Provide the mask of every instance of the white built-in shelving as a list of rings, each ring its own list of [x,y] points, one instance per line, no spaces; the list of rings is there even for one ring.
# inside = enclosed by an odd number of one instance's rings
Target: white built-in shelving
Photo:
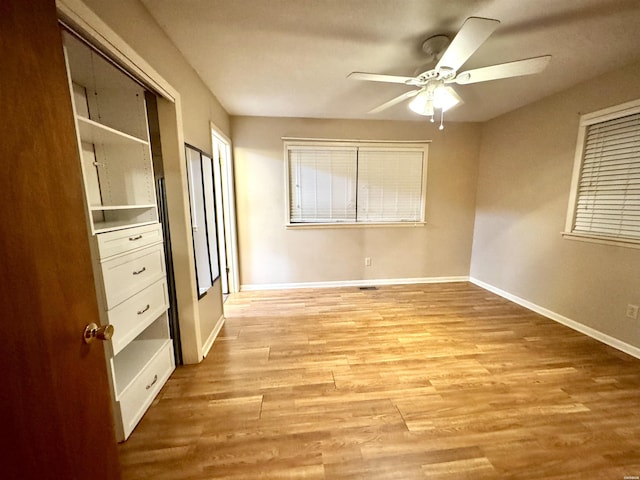
[[[158,222],[152,161],[144,88],[124,73],[101,55],[73,36],[65,34],[65,45],[70,74],[72,94],[82,160],[82,169],[87,200],[91,213],[90,224],[92,234]]]
[[[112,396],[116,433],[119,441],[125,441],[175,368],[167,311],[169,306],[162,230],[159,221],[144,88],[104,56],[70,33],[64,31],[64,43],[77,132],[87,209],[88,227],[91,239],[96,286],[101,313],[101,323],[114,325],[114,337],[104,346]]]

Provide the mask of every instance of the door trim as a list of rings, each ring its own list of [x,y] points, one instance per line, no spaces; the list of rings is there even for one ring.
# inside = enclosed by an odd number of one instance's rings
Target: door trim
[[[231,140],[212,123],[211,124],[212,144],[215,156],[215,146],[217,142],[224,144],[223,158],[220,158],[222,191],[222,197],[224,224],[224,240],[226,248],[226,256],[228,271],[228,283],[229,293],[236,293],[240,291],[239,272],[239,263],[237,237],[234,178],[234,170]]]
[[[175,102],[179,94],[159,73],[138,55],[135,51],[89,8],[79,0],[56,0],[56,6],[60,22],[71,30],[79,34],[92,45],[108,57],[114,60],[146,86],[170,102]]]

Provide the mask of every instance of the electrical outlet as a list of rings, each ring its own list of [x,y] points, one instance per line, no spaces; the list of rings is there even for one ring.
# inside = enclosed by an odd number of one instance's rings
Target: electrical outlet
[[[365,266],[369,267],[370,265],[371,267],[371,257],[365,257]]]
[[[639,307],[638,305],[628,304],[627,306],[626,313],[626,317],[632,319],[637,319],[638,317]]]

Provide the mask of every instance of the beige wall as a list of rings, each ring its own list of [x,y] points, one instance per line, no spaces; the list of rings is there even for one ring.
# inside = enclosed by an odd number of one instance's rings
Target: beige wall
[[[579,115],[640,97],[640,64],[632,65],[483,124],[449,124],[443,133],[422,122],[355,121],[230,117],[137,0],[86,0],[87,4],[181,93],[185,141],[210,153],[209,119],[228,135],[233,132],[236,177],[241,285],[255,285],[381,279],[471,276],[521,298],[631,344],[640,347],[640,324],[625,318],[626,303],[640,304],[640,250],[566,240],[559,235],[564,227]],[[427,195],[427,226],[396,228],[342,228],[319,230],[288,230],[284,228],[284,171],[281,136],[378,139],[431,139]],[[218,281],[213,291],[198,308],[210,320],[223,312]],[[372,267],[364,267],[364,256],[372,257]],[[209,327],[203,323],[201,337]]]
[[[114,32],[120,36],[173,87],[180,93],[184,141],[212,155],[210,122],[214,123],[224,134],[229,135],[229,117],[218,101],[151,16],[143,5],[138,0],[83,0]],[[198,315],[187,325],[180,326],[196,330],[192,332],[183,332],[183,351],[186,362],[193,363],[203,358],[201,349],[223,314],[221,284],[218,279],[206,296],[198,302]],[[185,265],[190,261],[180,252],[174,252],[174,262],[181,262]],[[195,350],[191,344],[185,345],[184,339],[195,338],[199,344]],[[167,171],[177,171],[177,168],[168,168]]]
[[[401,122],[241,117],[231,117],[236,177],[236,188],[241,285],[248,286],[298,283],[462,276],[468,275],[471,249],[480,129],[479,124],[448,124],[442,133],[426,122]],[[426,216],[428,224],[423,227],[348,227],[324,229],[285,229],[285,169],[282,136],[346,139],[392,140],[434,140],[429,149]],[[364,267],[364,257],[371,257],[372,266]]]
[[[640,250],[563,239],[560,234],[564,229],[578,128],[579,115],[635,99],[640,98],[640,63],[636,63],[483,124],[471,276],[514,295],[632,345],[640,347],[640,323],[625,317],[627,303],[640,304]]]

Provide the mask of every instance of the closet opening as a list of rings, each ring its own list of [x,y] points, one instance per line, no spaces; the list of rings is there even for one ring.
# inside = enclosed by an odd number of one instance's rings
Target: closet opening
[[[146,90],[145,95],[149,128],[149,133],[157,201],[159,220],[162,226],[163,236],[165,240],[165,255],[167,284],[169,300],[168,321],[174,348],[174,354],[176,365],[183,365],[182,350],[180,334],[175,275],[173,264],[173,256],[170,231],[170,224],[167,200],[166,182],[164,168],[157,104],[157,96]]]

